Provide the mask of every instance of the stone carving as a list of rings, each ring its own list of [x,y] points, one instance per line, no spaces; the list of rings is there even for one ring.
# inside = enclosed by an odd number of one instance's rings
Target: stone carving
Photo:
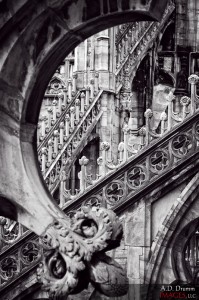
[[[174,9],[174,6],[172,2],[168,2],[168,4],[161,21],[158,26],[156,22],[151,22],[145,21],[140,23],[141,25],[140,27],[136,26],[139,24],[137,22],[131,23],[127,26],[123,28],[118,34],[116,38],[117,60],[116,83],[117,89],[122,83],[122,86],[128,88],[128,84],[129,82],[128,78],[132,79],[134,76],[134,71],[136,68],[137,64],[141,61],[143,57],[143,53],[146,53],[150,47],[151,41],[156,39],[159,32],[161,31],[162,27],[168,19]],[[130,37],[126,43],[125,40],[126,36],[131,30],[131,39]],[[130,49],[129,55],[127,56],[124,54],[127,52],[127,48]],[[131,70],[126,77],[126,70]]]
[[[58,220],[48,228],[44,237],[45,244],[48,244],[48,250],[42,263],[39,265],[37,273],[38,280],[43,284],[43,288],[53,296],[58,296],[67,295],[73,293],[78,293],[87,287],[90,281],[97,290],[108,296],[120,296],[126,294],[128,287],[127,277],[119,264],[106,255],[105,251],[110,250],[118,246],[122,237],[122,226],[117,216],[113,212],[101,207],[84,206],[81,210],[76,213],[66,220],[62,219]]]
[[[40,163],[44,178],[47,184],[50,191],[53,192],[59,183],[59,179],[61,167],[63,167],[63,161],[67,160],[69,164],[69,159],[76,148],[81,144],[82,138],[86,136],[87,132],[94,126],[96,121],[101,117],[102,111],[101,113],[100,103],[101,99],[100,96],[103,90],[99,90],[99,97],[95,97],[92,101],[91,105],[84,112],[85,102],[84,100],[81,108],[82,112],[78,111],[75,112],[75,102],[78,106],[80,102],[79,98],[80,94],[78,92],[78,97],[73,99],[69,106],[68,105],[66,110],[62,113],[61,117],[57,119],[56,124],[52,125],[55,126],[49,130],[51,131],[44,137],[42,142],[38,146],[38,154]],[[43,146],[48,146],[49,140],[52,142],[51,147],[48,147],[48,151],[44,153],[42,153]],[[55,109],[58,105],[56,100],[55,103]],[[86,97],[82,91],[81,96]],[[77,113],[79,122],[74,118],[77,118]],[[74,106],[70,106],[73,104]]]
[[[118,168],[116,172],[111,175],[111,183],[118,183],[114,185],[109,182],[105,181],[99,185],[94,183],[92,190],[90,190],[85,202],[85,193],[81,199],[82,194],[77,195],[70,198],[68,193],[68,199],[73,199],[78,198],[78,203],[75,207],[76,212],[67,212],[73,220],[83,201],[85,205],[97,207],[102,206],[114,209],[119,205],[127,202],[139,193],[141,194],[146,187],[150,185],[155,184],[160,177],[165,178],[172,167],[174,175],[178,174],[179,167],[185,164],[188,160],[196,155],[199,145],[199,130],[198,111],[180,126],[174,126],[172,135],[163,136],[157,140],[152,140],[152,144],[138,157],[132,158],[126,163],[125,168]],[[19,255],[19,250],[5,249],[8,247],[7,240],[7,235],[2,234],[1,239],[2,249],[8,251],[4,255],[5,259],[0,265],[0,290],[11,284],[11,282],[19,279],[19,277],[30,271],[40,260],[43,255],[43,248],[37,249],[34,244],[30,243],[31,234],[24,230],[19,235],[23,240],[22,255]],[[5,218],[1,218],[0,221],[2,233],[4,232],[4,228],[8,223]],[[85,261],[86,265],[85,269],[88,270],[88,267],[99,252],[92,252],[92,258],[90,262]],[[8,239],[10,246],[15,240],[15,235],[13,240]],[[64,223],[70,228],[70,219]],[[38,238],[33,238],[37,245],[39,244]],[[144,136],[147,129],[142,128]],[[87,232],[87,228],[83,228],[84,231]],[[83,239],[86,237],[79,236]],[[59,246],[57,252],[59,254]],[[12,226],[12,231],[15,229]],[[26,232],[27,236],[23,235]],[[92,220],[96,223],[95,219]],[[55,273],[60,271],[55,271]]]

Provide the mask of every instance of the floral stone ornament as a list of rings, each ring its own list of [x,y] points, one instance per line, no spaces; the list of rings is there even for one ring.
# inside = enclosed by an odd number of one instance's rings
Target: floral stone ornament
[[[107,209],[100,207],[91,207],[85,206],[68,219],[59,219],[47,229],[44,239],[45,245],[48,249],[43,261],[39,266],[37,270],[38,281],[42,283],[42,288],[49,292],[50,296],[60,296],[78,293],[88,287],[89,281],[94,286],[96,290],[110,297],[117,296],[121,296],[126,294],[128,290],[128,280],[125,272],[117,262],[105,254],[106,251],[111,250],[119,246],[123,232],[121,224],[115,213]]]

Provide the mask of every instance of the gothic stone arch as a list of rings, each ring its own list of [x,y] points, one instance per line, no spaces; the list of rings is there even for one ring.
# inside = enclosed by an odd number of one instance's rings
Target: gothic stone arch
[[[162,224],[151,247],[152,250],[147,268],[146,283],[150,285],[149,292],[150,295],[157,292],[154,288],[154,285],[159,284],[178,282],[190,282],[190,279],[183,262],[183,251],[188,240],[198,227],[198,208],[199,204],[198,200],[199,190],[199,176],[197,173],[184,189],[174,203]]]

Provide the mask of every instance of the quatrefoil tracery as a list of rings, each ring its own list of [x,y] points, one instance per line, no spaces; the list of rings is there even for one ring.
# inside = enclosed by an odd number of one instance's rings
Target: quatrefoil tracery
[[[146,173],[143,167],[138,165],[138,166],[133,167],[128,173],[127,176],[127,181],[130,187],[131,188],[136,189],[142,186],[146,180]]]
[[[106,186],[105,193],[107,200],[107,201],[111,206],[114,205],[119,202],[124,198],[125,194],[125,190],[124,183],[118,180],[113,182],[112,182]]]
[[[157,174],[161,172],[165,169],[170,165],[170,159],[168,151],[162,149],[154,151],[150,156],[149,159],[150,168],[152,172]]]
[[[172,150],[175,156],[179,158],[181,158],[188,154],[192,149],[193,147],[193,141],[191,137],[188,133],[182,133],[173,138],[172,143]]]

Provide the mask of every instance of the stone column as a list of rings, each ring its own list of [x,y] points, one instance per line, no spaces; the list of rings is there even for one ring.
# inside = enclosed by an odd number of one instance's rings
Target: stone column
[[[97,71],[102,70],[108,70],[108,54],[109,48],[108,50],[109,44],[109,37],[105,35],[102,35],[97,38],[96,54],[95,61],[95,68]]]
[[[81,171],[79,172],[80,186],[80,191],[83,192],[86,188],[86,165],[87,165],[89,161],[84,155],[80,160],[79,158],[79,163],[81,167]]]
[[[80,115],[80,100],[78,99],[76,99],[75,104],[75,118],[78,124],[79,121]]]
[[[65,117],[65,136],[68,137],[69,135],[70,120],[70,118],[69,114],[66,114]]]
[[[80,109],[83,117],[84,114],[85,102],[85,94],[83,91],[80,96],[81,100],[80,106],[82,107]]]
[[[70,125],[72,129],[73,131],[74,129],[74,125],[75,127],[74,120],[75,108],[74,107],[70,107]]]
[[[75,163],[72,167],[71,172],[71,194],[74,195],[75,193],[75,180],[76,182],[75,173],[75,168],[76,170]]]

